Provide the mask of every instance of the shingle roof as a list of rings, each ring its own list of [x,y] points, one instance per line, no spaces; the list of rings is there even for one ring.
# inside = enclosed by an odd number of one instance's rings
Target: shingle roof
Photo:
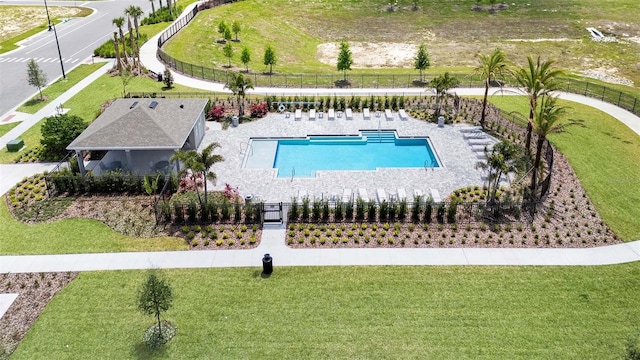
[[[66,149],[71,150],[102,150],[125,149],[174,149],[181,148],[187,139],[196,121],[206,105],[207,99],[201,99],[132,98],[134,99],[119,99],[115,101],[76,138]],[[154,109],[149,106],[154,102],[157,104]]]

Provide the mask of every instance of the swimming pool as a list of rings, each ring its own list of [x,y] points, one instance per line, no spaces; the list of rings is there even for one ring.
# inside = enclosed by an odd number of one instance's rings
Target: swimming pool
[[[348,135],[342,136],[310,136],[306,138],[288,139],[277,139],[277,145],[272,167],[278,169],[277,174],[278,178],[303,177],[315,177],[316,171],[325,170],[375,170],[379,168],[432,168],[440,166],[436,156],[427,137],[397,138],[395,131],[362,130],[359,136]]]

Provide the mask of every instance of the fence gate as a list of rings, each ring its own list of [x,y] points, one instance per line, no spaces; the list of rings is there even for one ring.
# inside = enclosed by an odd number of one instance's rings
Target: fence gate
[[[283,224],[283,206],[282,202],[275,204],[271,204],[267,203],[263,204],[263,223],[274,223]]]

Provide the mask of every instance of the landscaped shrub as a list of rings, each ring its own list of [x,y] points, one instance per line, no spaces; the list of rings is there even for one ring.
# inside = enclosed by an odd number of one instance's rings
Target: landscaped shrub
[[[221,207],[221,217],[223,221],[228,221],[230,218],[231,214],[231,208],[230,210],[231,204],[227,201],[229,200],[225,200]]]
[[[242,211],[240,203],[238,198],[237,197],[234,203],[234,221],[236,222],[240,222],[242,219]]]
[[[433,201],[430,199],[428,199],[425,204],[424,217],[424,219],[423,219],[425,223],[429,223],[433,220],[432,219]]]
[[[220,121],[224,119],[225,107],[221,105],[214,105],[209,112],[209,119],[212,121]]]
[[[345,220],[348,221],[352,221],[353,219],[353,210],[354,212],[353,205],[354,205],[352,200],[349,200],[345,205]]]
[[[339,222],[343,220],[343,204],[341,200],[339,199],[336,203],[335,208],[335,212],[334,217],[336,222]]]
[[[398,217],[398,219],[403,220],[406,218],[407,208],[408,207],[406,199],[402,199],[399,204]]]
[[[322,220],[325,222],[329,220],[330,213],[329,204],[327,200],[324,200],[322,206]]]
[[[452,201],[448,206],[447,211],[447,222],[451,224],[455,223],[456,221],[456,215],[458,206],[457,202]]]
[[[379,217],[380,221],[386,221],[388,217],[388,213],[389,207],[388,203],[386,201],[382,201],[379,206]]]
[[[264,103],[256,104],[252,104],[250,107],[250,111],[251,117],[258,118],[264,117],[267,114],[268,110],[268,106],[266,102],[262,102]]]
[[[445,207],[444,203],[440,203],[437,208],[436,213],[436,218],[437,222],[441,224],[444,223]]]
[[[372,222],[376,221],[376,217],[377,207],[374,201],[372,200],[370,200],[367,206],[368,214],[368,219],[371,223]]]
[[[305,197],[302,202],[302,219],[303,221],[307,221],[309,220],[310,212],[310,201],[308,197]]]
[[[196,222],[197,212],[198,214],[196,202],[192,200],[188,205],[187,208],[187,218],[188,222],[192,224]]]
[[[298,212],[298,206],[297,199],[298,198],[294,197],[291,202],[290,208],[289,209],[289,213],[288,215],[289,221],[293,221],[294,222],[298,220],[299,213]]]
[[[143,19],[140,24],[145,25],[156,24],[162,22],[171,22],[175,20],[179,14],[181,14],[183,10],[183,6],[174,6],[170,14],[168,7],[163,7],[160,9],[156,10],[154,14],[151,14]]]
[[[364,220],[365,212],[365,202],[364,200],[359,198],[359,199],[356,200],[356,220],[358,221],[362,221]]]
[[[314,199],[312,206],[312,219],[315,223],[316,222],[320,220],[321,212],[321,202],[318,198]]]

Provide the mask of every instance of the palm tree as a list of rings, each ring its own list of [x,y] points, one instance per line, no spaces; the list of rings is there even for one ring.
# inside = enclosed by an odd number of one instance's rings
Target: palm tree
[[[494,145],[491,150],[485,149],[486,159],[484,162],[478,162],[475,167],[487,171],[487,204],[492,205],[495,201],[496,194],[501,180],[507,174],[514,172],[518,173],[525,167],[521,148],[517,145],[506,140],[504,140]]]
[[[442,99],[446,97],[447,91],[452,88],[459,86],[459,79],[450,76],[449,72],[445,72],[444,75],[439,76],[431,80],[430,84],[436,91],[436,110],[435,117],[439,116],[440,112],[440,103]]]
[[[563,132],[567,126],[578,125],[582,122],[575,120],[570,120],[564,123],[559,123],[566,111],[565,107],[556,104],[557,98],[549,96],[543,96],[540,101],[540,105],[534,114],[533,124],[532,122],[533,130],[537,136],[536,149],[536,153],[532,171],[531,192],[534,197],[537,189],[538,174],[540,167],[542,148],[546,139],[549,134]]]
[[[528,68],[519,68],[512,71],[513,76],[525,95],[529,98],[529,114],[525,149],[530,153],[531,137],[533,126],[533,120],[538,98],[547,94],[559,88],[556,78],[564,73],[563,71],[552,67],[555,61],[551,60],[541,62],[540,57],[534,62],[533,58],[530,55],[527,59],[528,63]]]
[[[114,31],[113,36],[114,34],[114,47],[116,58],[116,66],[119,73],[122,68],[122,65],[120,57],[119,42],[118,37],[118,33]]]
[[[171,162],[181,161],[185,168],[180,172],[183,176],[189,169],[194,174],[202,174],[204,179],[204,203],[208,203],[207,188],[207,180],[211,180],[215,182],[217,178],[216,174],[210,170],[213,165],[224,160],[222,156],[218,154],[212,154],[215,149],[220,147],[220,143],[214,142],[209,145],[199,153],[195,150],[185,151],[177,151],[170,159]],[[202,202],[197,185],[196,190],[200,202]]]
[[[134,26],[136,33],[136,39],[140,38],[139,37],[139,19],[144,13],[140,7],[131,5],[128,9],[129,15],[133,18]]]
[[[119,59],[120,62],[126,62],[127,56],[126,54],[125,41],[123,30],[123,26],[125,21],[124,17],[113,18],[112,23],[116,26],[117,26],[120,37],[120,41],[122,44],[122,53]],[[117,44],[115,44],[117,50]],[[116,52],[119,53],[119,51]]]
[[[133,32],[132,19],[132,13],[134,6],[131,6],[124,10],[125,15],[127,15],[127,21],[128,29],[130,44],[130,48],[132,52],[133,66],[134,68],[135,66],[135,58],[133,55],[134,50],[135,52],[134,36]]]
[[[244,115],[244,111],[243,107],[244,103],[244,98],[248,89],[253,89],[252,83],[250,78],[245,78],[242,73],[231,73],[231,76],[225,87],[231,90],[233,94],[237,96],[238,100],[239,114],[240,118]]]
[[[155,16],[155,0],[148,0],[151,2],[152,10],[152,15]]]
[[[480,64],[475,70],[475,72],[481,74],[485,82],[485,88],[480,123],[481,127],[484,127],[488,93],[491,81],[497,76],[502,76],[507,67],[506,57],[505,53],[500,48],[496,48],[491,55],[479,54],[476,55]]]

